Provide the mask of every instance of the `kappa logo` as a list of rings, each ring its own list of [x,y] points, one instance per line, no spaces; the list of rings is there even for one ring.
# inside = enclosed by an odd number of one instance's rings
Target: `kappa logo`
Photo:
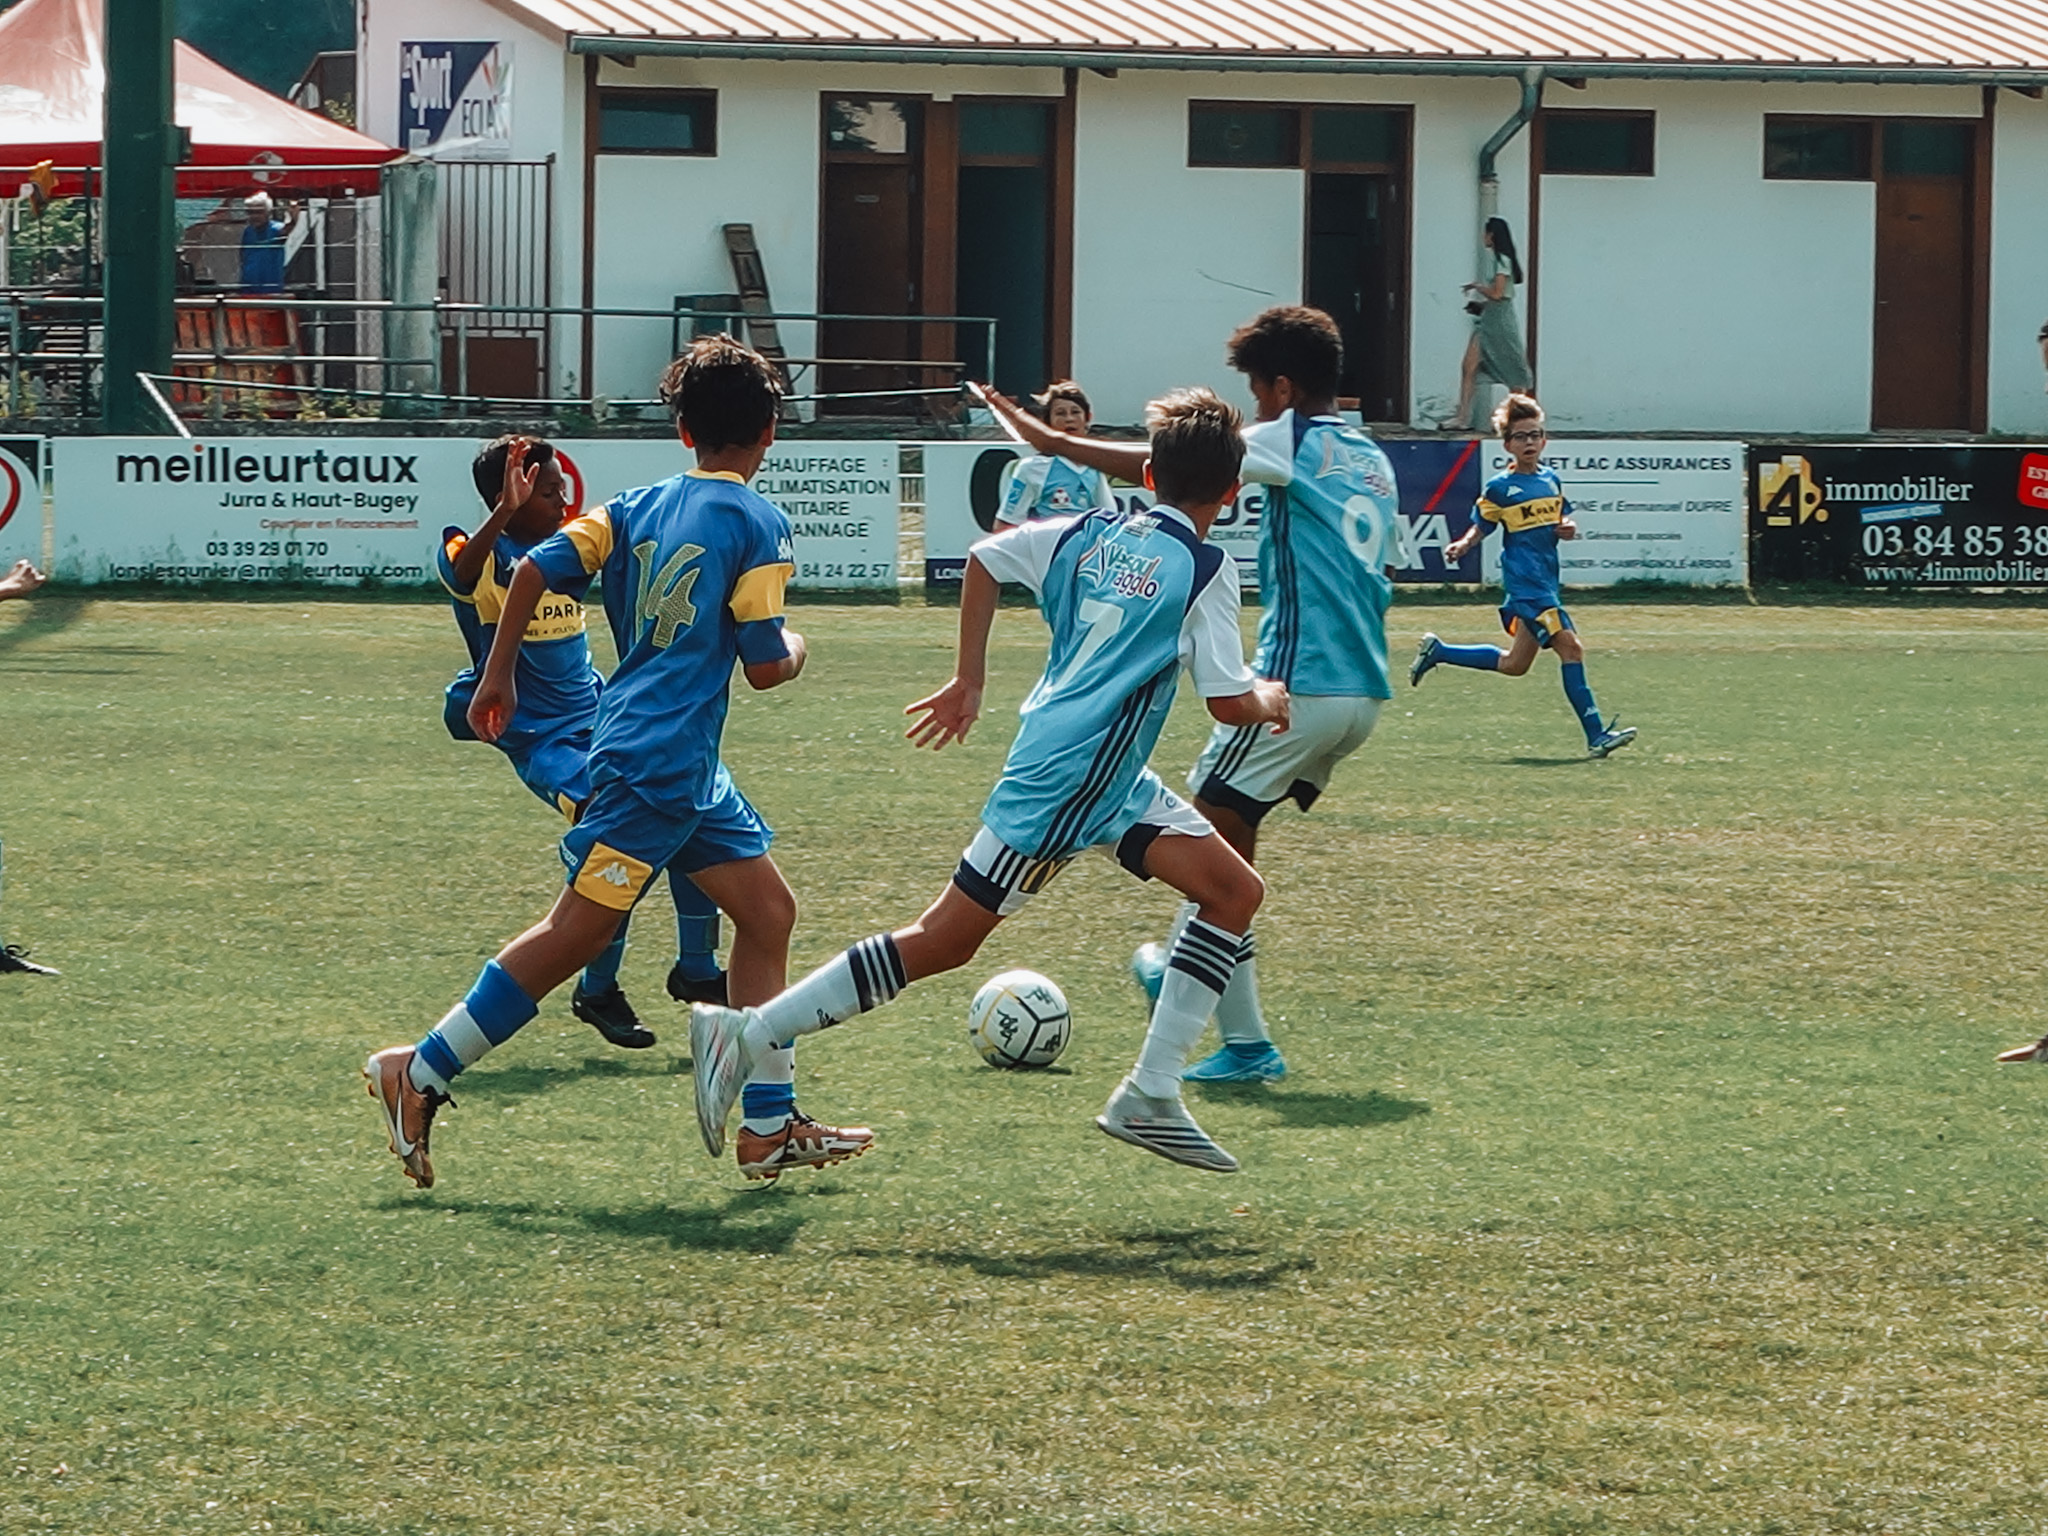
[[[1758,503],[1764,513],[1767,526],[1782,527],[1802,526],[1809,521],[1827,522],[1830,510],[1823,504],[1821,492],[1807,460],[1801,455],[1786,455],[1776,463],[1760,463],[1758,467]]]
[[[630,885],[632,876],[623,863],[616,860],[597,873],[597,878],[617,888],[624,888]]]

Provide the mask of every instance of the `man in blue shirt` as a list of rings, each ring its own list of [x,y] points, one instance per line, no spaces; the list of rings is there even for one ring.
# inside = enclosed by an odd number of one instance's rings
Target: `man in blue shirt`
[[[719,756],[731,677],[737,663],[751,688],[772,689],[800,675],[806,654],[802,638],[783,626],[783,591],[793,569],[790,526],[782,511],[746,487],[773,443],[782,390],[772,364],[728,337],[706,337],[670,366],[661,392],[698,467],[652,487],[626,493],[570,522],[518,562],[467,717],[478,738],[495,743],[520,719],[516,660],[547,590],[599,575],[621,660],[599,703],[589,754],[591,799],[560,845],[568,882],[549,914],[487,963],[467,995],[416,1047],[394,1046],[371,1055],[363,1070],[406,1175],[424,1189],[434,1183],[428,1132],[456,1077],[536,1016],[539,1000],[599,955],[659,869],[689,876],[734,924],[727,988],[737,1004],[761,1002],[783,987],[796,904],[768,850],[773,833],[732,781]],[[873,1139],[868,1128],[823,1126],[795,1110],[792,1049],[775,1041],[754,1061],[738,1162],[746,1177],[774,1179],[787,1167],[822,1166],[864,1152]]]
[[[1185,666],[1217,721],[1285,729],[1289,700],[1282,684],[1255,680],[1243,664],[1237,579],[1227,556],[1204,537],[1219,511],[1236,496],[1242,448],[1239,414],[1207,390],[1183,390],[1153,403],[1151,454],[1141,473],[1160,503],[1149,509],[1030,521],[974,545],[964,577],[957,672],[943,689],[910,705],[912,741],[938,749],[964,738],[980,713],[988,639],[1004,579],[1029,586],[1051,631],[1045,671],[1022,707],[1022,725],[952,882],[915,924],[861,941],[770,1002],[740,1011],[699,1005],[691,1022],[697,1110],[708,1151],[718,1156],[738,1084],[773,1043],[843,1022],[892,1000],[909,983],[965,965],[1004,918],[1016,912],[1082,851],[1097,847],[1141,879],[1161,879],[1197,905],[1175,944],[1140,1056],[1095,1122],[1103,1132],[1174,1161],[1215,1172],[1235,1171],[1238,1161],[1200,1130],[1180,1098],[1182,1067],[1235,966],[1240,939],[1264,895],[1257,873],[1146,765]]]
[[[287,205],[287,217],[280,221],[273,217],[273,202],[268,193],[258,192],[243,200],[246,222],[241,232],[240,258],[241,292],[255,295],[280,295],[284,292],[288,237],[300,217],[297,205]]]
[[[1558,543],[1578,536],[1558,475],[1542,461],[1547,435],[1543,411],[1532,395],[1510,394],[1494,418],[1514,467],[1493,479],[1481,493],[1470,528],[1444,550],[1447,564],[1462,559],[1498,524],[1503,536],[1501,567],[1504,596],[1499,618],[1511,638],[1508,650],[1488,645],[1451,646],[1432,633],[1423,636],[1409,674],[1414,686],[1439,664],[1497,672],[1514,677],[1526,674],[1541,649],[1553,649],[1559,658],[1564,691],[1584,730],[1589,757],[1604,758],[1632,742],[1637,729],[1604,722],[1585,677],[1583,646],[1561,599]]]

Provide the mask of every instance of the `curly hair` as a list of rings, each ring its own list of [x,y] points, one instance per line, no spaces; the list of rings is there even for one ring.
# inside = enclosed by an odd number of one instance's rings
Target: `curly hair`
[[[1336,393],[1343,365],[1343,341],[1335,321],[1324,311],[1294,304],[1267,309],[1242,326],[1229,338],[1227,355],[1230,366],[1254,378],[1269,381],[1286,378],[1302,393],[1316,400]]]
[[[778,418],[784,391],[780,373],[764,356],[727,335],[701,337],[667,367],[658,388],[664,404],[697,448],[713,450],[757,444]]]

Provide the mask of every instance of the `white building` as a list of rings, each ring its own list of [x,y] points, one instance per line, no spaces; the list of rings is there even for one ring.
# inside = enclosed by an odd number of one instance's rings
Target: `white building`
[[[1577,431],[1878,432],[2039,431],[2048,418],[2036,332],[2048,308],[2048,1],[1712,0],[1664,11],[1621,0],[1531,0],[1509,7],[1217,0],[1196,9],[1158,0],[901,0],[879,7],[823,0],[361,0],[359,113],[364,132],[433,153],[555,161],[550,269],[556,303],[669,309],[678,297],[736,291],[722,227],[751,224],[778,310],[987,315],[999,319],[997,376],[1014,387],[1070,372],[1092,388],[1102,420],[1128,422],[1162,385],[1204,381],[1238,391],[1220,356],[1228,329],[1265,304],[1307,299],[1339,313],[1352,346],[1347,387],[1370,420],[1425,424],[1447,408],[1471,325],[1459,285],[1474,276],[1483,148],[1497,138],[1498,211],[1513,225],[1528,275],[1519,300],[1541,391],[1557,424]],[[552,390],[645,396],[671,341],[662,322],[613,320],[556,332]],[[782,327],[792,355],[979,358],[966,326]],[[440,68],[453,42],[498,46],[467,88]],[[839,372],[840,388],[880,379]]]

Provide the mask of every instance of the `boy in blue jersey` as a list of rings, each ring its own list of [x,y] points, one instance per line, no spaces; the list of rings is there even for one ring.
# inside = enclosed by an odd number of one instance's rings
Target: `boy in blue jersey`
[[[478,676],[488,656],[516,562],[562,526],[568,495],[553,445],[541,440],[507,435],[484,447],[472,465],[473,481],[492,513],[473,535],[453,527],[444,529],[436,563],[471,660],[445,690],[444,721],[456,740],[477,740],[466,719]],[[591,664],[583,607],[587,577],[546,595],[528,626],[517,664],[518,711],[496,743],[532,793],[573,823],[591,794],[587,761],[601,681]],[[677,913],[679,952],[668,981],[670,994],[684,1001],[724,1001],[723,979],[715,960],[717,910],[687,878],[679,875],[669,882]],[[571,1011],[615,1045],[635,1050],[656,1044],[617,984],[626,941],[625,923],[611,945],[588,967],[571,995]]]
[[[1235,966],[1239,945],[1264,892],[1256,872],[1145,765],[1187,666],[1212,716],[1230,724],[1285,729],[1289,702],[1284,686],[1255,680],[1243,664],[1237,580],[1227,555],[1204,538],[1220,509],[1235,497],[1242,446],[1238,413],[1206,390],[1187,390],[1151,405],[1152,453],[1142,473],[1160,500],[1155,508],[1029,522],[973,545],[963,583],[957,672],[943,689],[910,705],[912,741],[938,749],[965,737],[980,712],[987,644],[1002,580],[1031,587],[1051,631],[1046,669],[1021,709],[1023,722],[974,837],[946,890],[915,924],[863,940],[763,1007],[734,1010],[699,1005],[691,1021],[698,1117],[708,1151],[718,1156],[737,1085],[774,1042],[838,1024],[892,1000],[907,984],[966,964],[1003,918],[1016,912],[1082,850],[1098,847],[1141,879],[1160,879],[1198,905],[1175,945],[1140,1056],[1095,1122],[1106,1133],[1188,1166],[1228,1173],[1238,1163],[1195,1124],[1180,1096],[1181,1069]]]
[[[783,592],[792,570],[790,525],[782,512],[746,486],[772,445],[782,395],[778,375],[761,356],[723,336],[701,339],[669,368],[661,392],[698,467],[655,486],[623,494],[567,524],[517,563],[467,719],[479,739],[496,743],[519,718],[518,660],[529,625],[548,592],[600,575],[620,661],[599,702],[589,753],[591,797],[560,845],[568,882],[550,913],[486,964],[467,996],[416,1046],[379,1050],[363,1069],[406,1174],[423,1189],[434,1183],[427,1139],[454,1078],[536,1015],[539,1000],[601,953],[658,869],[689,877],[732,919],[729,987],[736,1002],[760,1001],[782,989],[795,901],[768,852],[772,834],[718,759],[734,664],[754,689],[773,688],[798,676],[806,659],[802,639],[782,623]],[[873,1140],[869,1129],[823,1126],[796,1111],[791,1049],[776,1045],[756,1055],[739,1154],[743,1175],[771,1179],[790,1166],[822,1166],[859,1153]]]
[[[1392,596],[1391,570],[1410,562],[1391,464],[1370,437],[1337,414],[1336,395],[1343,357],[1341,334],[1328,314],[1302,305],[1265,310],[1231,335],[1229,363],[1244,374],[1257,406],[1257,423],[1245,430],[1244,480],[1268,486],[1258,545],[1262,608],[1254,673],[1285,684],[1292,700],[1291,725],[1284,735],[1219,724],[1187,779],[1198,809],[1248,862],[1256,862],[1259,827],[1267,814],[1286,799],[1306,813],[1328,785],[1336,767],[1369,738],[1390,689],[1384,619]],[[1222,1046],[1184,1074],[1190,1082],[1271,1082],[1287,1072],[1261,1009],[1253,935],[1245,932],[1238,964],[1214,1013]],[[999,398],[992,401],[1033,445],[1129,477],[1130,445],[1048,436],[1022,420]],[[1191,910],[1184,907],[1166,943],[1143,945],[1131,962],[1142,987],[1156,997],[1168,954]]]
[[[1034,518],[1061,516],[1116,505],[1107,480],[1103,472],[1055,455],[1038,454],[1014,461],[1007,467],[996,522],[1009,527]],[[1092,405],[1079,383],[1063,379],[1032,398],[1051,429],[1084,438],[1092,422]]]
[[[1498,612],[1512,642],[1506,651],[1491,645],[1449,646],[1433,633],[1423,636],[1408,677],[1415,686],[1436,666],[1449,665],[1519,676],[1527,673],[1540,649],[1550,648],[1559,656],[1564,691],[1583,728],[1590,757],[1603,758],[1634,740],[1637,730],[1604,723],[1585,678],[1583,646],[1561,601],[1558,543],[1578,536],[1570,503],[1555,472],[1541,461],[1547,438],[1543,409],[1531,395],[1511,394],[1494,417],[1514,467],[1493,479],[1481,493],[1470,528],[1445,549],[1445,562],[1455,562],[1476,547],[1496,523],[1503,529],[1501,569],[1505,600]]]

